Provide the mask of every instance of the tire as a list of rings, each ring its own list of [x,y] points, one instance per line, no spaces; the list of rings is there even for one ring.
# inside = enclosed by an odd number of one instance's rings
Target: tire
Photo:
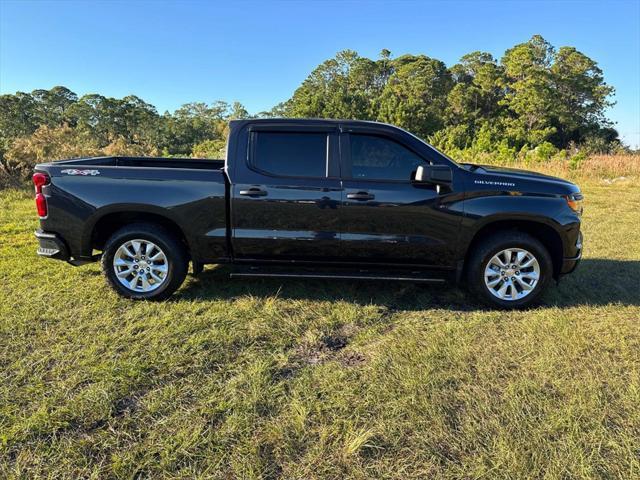
[[[180,287],[186,276],[188,269],[188,258],[185,248],[175,236],[161,226],[153,224],[138,223],[125,226],[113,234],[106,242],[101,261],[102,270],[110,287],[122,297],[138,300],[164,300]]]
[[[469,290],[485,304],[503,309],[513,309],[526,308],[534,305],[551,282],[553,275],[553,264],[549,252],[539,240],[525,233],[514,231],[502,231],[484,239],[476,246],[469,259],[467,271],[467,281]],[[506,262],[508,254],[511,261]],[[532,256],[535,261],[531,261]]]

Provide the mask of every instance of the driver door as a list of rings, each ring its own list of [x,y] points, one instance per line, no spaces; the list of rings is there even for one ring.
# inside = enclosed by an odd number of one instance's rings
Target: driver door
[[[429,161],[395,139],[378,133],[352,131],[341,136],[343,201],[340,211],[341,225],[341,255],[349,260],[364,263],[380,263],[434,266],[450,265],[451,251],[459,227],[459,217],[442,208],[442,199],[435,185],[411,183],[418,165],[429,165]]]

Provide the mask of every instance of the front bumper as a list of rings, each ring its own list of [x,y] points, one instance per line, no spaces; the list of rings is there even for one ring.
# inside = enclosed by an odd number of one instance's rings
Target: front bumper
[[[69,250],[64,241],[56,234],[43,231],[39,229],[35,231],[35,235],[39,242],[39,246],[37,250],[37,254],[44,257],[66,261],[71,260]]]
[[[562,275],[572,273],[576,269],[580,262],[582,257],[583,249],[583,236],[580,231],[576,244],[577,255],[570,257],[564,257],[561,272]]]

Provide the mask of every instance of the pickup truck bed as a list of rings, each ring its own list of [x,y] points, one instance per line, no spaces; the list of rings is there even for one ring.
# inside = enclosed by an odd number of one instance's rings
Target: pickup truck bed
[[[78,265],[96,259],[92,250],[101,248],[115,229],[136,221],[154,221],[173,231],[178,230],[197,262],[223,261],[227,256],[227,210],[226,199],[228,188],[223,160],[166,158],[122,157],[97,157],[50,163],[35,169],[46,173],[50,178],[50,184],[44,187],[48,200],[48,216],[41,219],[42,227],[48,234],[55,233],[57,238],[49,240],[42,248],[54,248],[60,251],[51,258],[62,258]]]

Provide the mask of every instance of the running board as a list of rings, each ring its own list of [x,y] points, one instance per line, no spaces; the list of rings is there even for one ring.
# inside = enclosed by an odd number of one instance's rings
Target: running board
[[[323,273],[310,274],[308,273],[276,273],[254,272],[233,272],[229,274],[231,278],[244,278],[248,277],[261,278],[278,278],[307,279],[333,279],[356,280],[371,280],[394,281],[420,282],[425,283],[443,283],[447,280],[440,278],[430,278],[420,277],[398,276],[362,275],[329,274]]]

